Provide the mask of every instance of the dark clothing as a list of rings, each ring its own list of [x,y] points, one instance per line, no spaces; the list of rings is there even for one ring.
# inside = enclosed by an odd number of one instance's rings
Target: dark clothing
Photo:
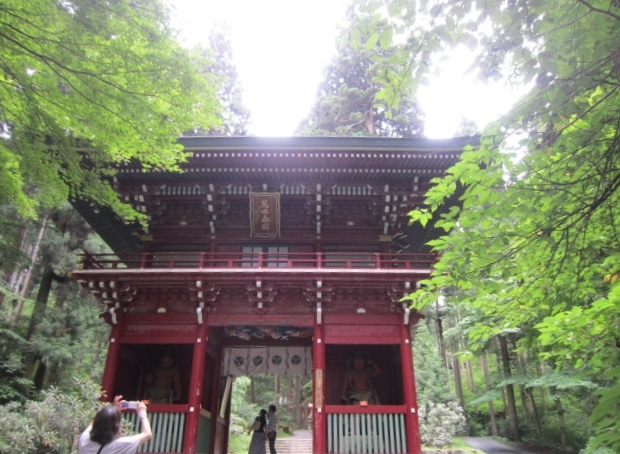
[[[269,432],[268,435],[268,442],[269,446],[270,454],[277,454],[276,447],[275,449],[275,444],[277,436],[277,432]]]
[[[266,417],[264,416],[258,416],[254,419],[257,421],[259,421],[260,425],[260,429],[253,431],[256,432],[264,433],[264,429],[267,423]]]
[[[270,407],[270,411],[268,423],[266,427],[267,434],[270,452],[270,454],[277,454],[275,447],[275,443],[279,426],[279,416],[276,414],[275,409],[271,412],[271,405]]]
[[[248,453],[251,454],[265,454],[265,438],[264,429],[267,423],[265,416],[257,416],[254,421],[259,421],[260,425],[259,430],[254,430],[252,436]]]

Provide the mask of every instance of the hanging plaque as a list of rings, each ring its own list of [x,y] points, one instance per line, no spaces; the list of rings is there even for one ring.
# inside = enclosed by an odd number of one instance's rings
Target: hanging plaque
[[[250,218],[251,236],[254,238],[278,238],[280,235],[280,193],[250,193]]]

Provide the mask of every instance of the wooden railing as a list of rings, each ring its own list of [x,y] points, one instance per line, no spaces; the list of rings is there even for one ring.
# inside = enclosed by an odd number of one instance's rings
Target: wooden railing
[[[149,412],[148,417],[151,425],[153,436],[150,440],[139,448],[137,452],[152,453],[179,453],[183,452],[183,436],[185,429],[185,420],[186,414],[183,412]],[[140,433],[140,422],[136,412],[123,413],[123,419],[131,430],[136,433]]]
[[[405,424],[405,415],[404,408],[383,408],[379,406],[371,406],[365,408],[363,413],[357,412],[357,407],[350,410],[337,412],[327,412],[327,453],[346,454],[350,453],[363,454],[369,453],[384,454],[399,454],[408,452]]]
[[[192,253],[186,252],[180,253],[159,252],[153,253],[123,254],[119,256],[110,254],[83,255],[82,269],[105,269],[128,268],[132,269],[163,268],[310,268],[342,268],[357,269],[361,268],[390,269],[398,268],[409,269],[429,269],[436,260],[436,255],[432,254],[394,253],[330,253],[323,252],[315,253],[267,253],[263,252],[251,253],[212,253],[200,252]]]

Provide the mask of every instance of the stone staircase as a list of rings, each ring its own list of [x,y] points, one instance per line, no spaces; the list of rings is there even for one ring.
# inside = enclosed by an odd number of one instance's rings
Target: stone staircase
[[[284,437],[276,439],[276,450],[278,454],[313,454],[312,445],[312,438],[303,438],[294,436],[292,437]],[[269,450],[267,445],[266,453],[269,454]]]

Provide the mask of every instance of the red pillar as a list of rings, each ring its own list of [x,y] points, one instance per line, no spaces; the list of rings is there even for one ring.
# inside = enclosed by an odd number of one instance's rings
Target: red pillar
[[[409,326],[401,323],[400,328],[400,345],[403,380],[405,395],[405,403],[407,411],[405,417],[408,445],[408,452],[412,454],[422,454],[418,414],[417,399],[414,370],[412,355],[412,347]]]
[[[102,381],[102,387],[103,393],[101,400],[109,402],[113,401],[114,397],[114,388],[117,374],[118,364],[120,356],[120,350],[121,344],[120,340],[122,328],[122,317],[117,315],[118,319],[117,323],[113,325],[111,331],[109,339],[109,343],[104,371]]]
[[[313,453],[320,454],[326,453],[326,430],[325,403],[324,399],[325,393],[325,354],[324,331],[323,326],[315,322],[313,340],[313,358],[314,380],[313,422]]]
[[[205,314],[202,325],[197,326],[196,333],[197,337],[194,346],[192,362],[192,368],[188,393],[188,403],[189,411],[186,420],[184,439],[184,453],[193,454],[196,452],[197,440],[197,434],[200,416],[201,403],[202,399],[201,394],[206,353],[207,337],[207,317]]]

